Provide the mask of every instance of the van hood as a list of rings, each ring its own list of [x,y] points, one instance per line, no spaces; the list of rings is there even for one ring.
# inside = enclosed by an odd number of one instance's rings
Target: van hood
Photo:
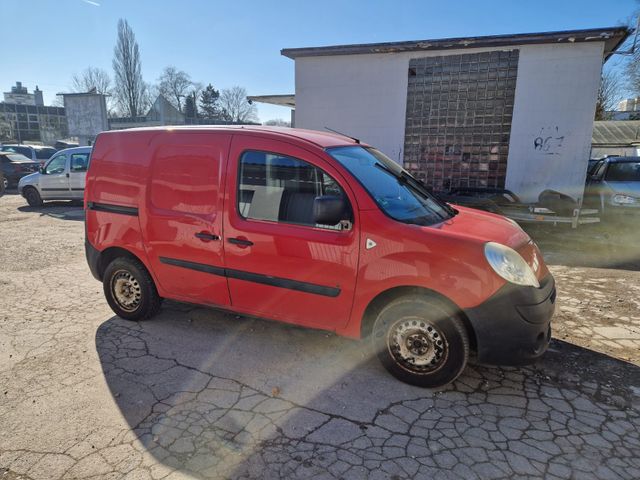
[[[452,218],[434,227],[440,229],[444,232],[485,242],[496,242],[514,249],[518,250],[524,245],[530,242],[530,238],[528,234],[521,229],[516,223],[502,216],[466,207],[454,206],[459,213]]]

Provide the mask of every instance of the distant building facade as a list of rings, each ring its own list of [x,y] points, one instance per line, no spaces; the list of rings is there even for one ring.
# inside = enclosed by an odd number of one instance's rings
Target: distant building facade
[[[611,112],[607,112],[607,119],[614,120],[640,120],[640,97],[635,97],[622,100],[618,104],[618,110]]]
[[[4,92],[4,102],[7,103],[25,105],[44,106],[43,95],[42,91],[37,86],[33,93],[28,93],[28,89],[21,84],[23,82],[17,81],[15,86],[12,86],[10,92]]]
[[[636,156],[640,154],[640,120],[630,121],[595,121],[593,130],[591,146],[591,158],[600,158],[607,155]]]
[[[178,110],[162,95],[158,96],[150,108],[146,115],[135,117],[114,117],[109,119],[109,129],[114,130],[137,127],[169,125],[182,125],[186,124],[185,115]]]
[[[29,93],[26,87],[20,82],[16,82],[16,86],[11,87],[11,92],[4,92],[4,102],[0,102],[0,142],[7,143],[13,142],[20,143],[40,143],[53,146],[57,140],[68,137],[67,121],[64,107],[45,106],[43,100],[43,92],[37,87],[33,93]]]

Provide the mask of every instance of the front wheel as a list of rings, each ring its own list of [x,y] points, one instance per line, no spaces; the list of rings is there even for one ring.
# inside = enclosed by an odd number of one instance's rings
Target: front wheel
[[[42,199],[39,193],[35,188],[31,187],[27,187],[24,192],[24,196],[29,206],[34,207],[38,207],[43,205]]]
[[[467,332],[457,312],[439,298],[422,295],[408,295],[393,300],[380,311],[374,323],[371,338],[375,352],[385,368],[398,379],[410,384],[427,388],[441,387],[455,380],[465,368],[469,354],[469,341]]]
[[[142,320],[150,318],[157,313],[160,307],[161,301],[152,278],[143,264],[135,258],[119,257],[112,261],[105,270],[103,278],[103,287],[105,296],[112,310],[120,317],[129,320]]]

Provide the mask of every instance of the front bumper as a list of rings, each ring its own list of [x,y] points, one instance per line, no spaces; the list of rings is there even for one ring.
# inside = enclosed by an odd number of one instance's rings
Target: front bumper
[[[551,337],[551,319],[555,309],[556,291],[553,276],[549,273],[540,283],[540,288],[526,287],[508,283],[481,305],[464,311],[472,326],[476,336],[478,362],[486,364],[503,365],[520,365],[533,362],[546,351]]]

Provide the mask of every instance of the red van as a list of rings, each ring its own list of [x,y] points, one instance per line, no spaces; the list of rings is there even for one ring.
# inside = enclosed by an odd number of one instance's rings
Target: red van
[[[116,315],[129,320],[144,320],[157,313],[163,298],[224,308],[237,312],[330,331],[353,338],[367,337],[384,366],[401,380],[424,387],[438,387],[454,380],[465,367],[471,349],[480,363],[511,365],[529,363],[544,353],[550,339],[550,321],[554,311],[555,285],[536,245],[517,224],[501,216],[447,204],[431,194],[424,185],[376,149],[340,135],[314,131],[253,127],[163,127],[104,132],[96,139],[86,180],[86,256],[94,277],[103,282],[106,299]]]

